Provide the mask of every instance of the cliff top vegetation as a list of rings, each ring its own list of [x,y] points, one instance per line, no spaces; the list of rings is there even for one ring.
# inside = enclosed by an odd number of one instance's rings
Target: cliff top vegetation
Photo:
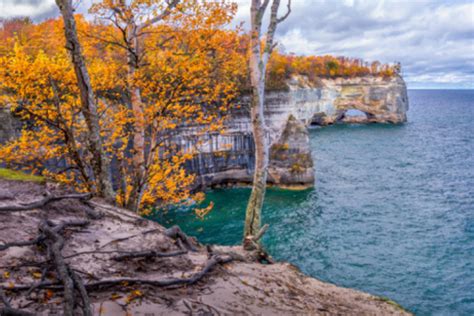
[[[400,63],[386,64],[376,61],[370,63],[358,58],[352,58],[341,56],[326,55],[320,56],[301,56],[290,53],[286,54],[276,50],[272,54],[267,69],[267,78],[266,89],[271,90],[277,90],[286,89],[288,79],[295,75],[305,75],[311,82],[316,83],[319,78],[346,78],[366,76],[375,76],[388,78],[397,75],[402,71]],[[58,19],[50,19],[35,25],[29,18],[14,18],[5,20],[0,23],[0,38],[3,44],[0,44],[0,57],[13,49],[13,42],[28,42],[31,54],[41,49],[51,54],[61,48],[62,30],[58,27],[62,22]],[[247,59],[247,53],[248,37],[239,30],[223,30],[234,39],[234,46],[229,48],[245,60]],[[104,32],[104,28],[112,28],[96,22],[89,22],[79,15],[76,17],[80,25],[84,25],[79,35],[85,35],[86,27],[93,34],[100,34]],[[234,81],[239,82],[242,91],[248,91],[249,85],[247,62],[235,73]],[[107,54],[106,45],[96,46],[96,55]],[[89,36],[89,40],[95,39],[97,42],[98,36]],[[50,36],[43,37],[46,33]]]

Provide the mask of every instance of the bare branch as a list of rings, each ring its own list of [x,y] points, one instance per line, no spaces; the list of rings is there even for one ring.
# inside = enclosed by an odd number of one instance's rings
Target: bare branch
[[[152,25],[153,24],[169,16],[172,12],[172,11],[177,5],[180,1],[181,0],[171,0],[166,8],[162,13],[138,26],[138,30],[140,30]]]
[[[290,15],[291,11],[291,0],[288,0],[287,5],[287,11],[285,15],[277,19],[277,23],[281,23],[282,22]]]

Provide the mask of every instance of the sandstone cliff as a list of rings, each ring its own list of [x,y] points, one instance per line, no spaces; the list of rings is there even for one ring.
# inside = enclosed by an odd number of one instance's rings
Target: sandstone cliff
[[[268,134],[271,146],[271,160],[268,180],[269,184],[285,187],[304,188],[314,186],[314,172],[307,128],[312,125],[325,125],[337,123],[404,123],[407,118],[408,102],[406,86],[402,77],[396,76],[391,78],[373,77],[340,78],[334,79],[320,79],[316,84],[308,82],[304,77],[295,78],[289,82],[287,91],[269,91],[266,96],[266,118],[269,129]],[[252,134],[248,111],[249,98],[243,97],[239,109],[233,111],[223,134],[206,136],[202,145],[198,147],[200,152],[189,164],[188,168],[197,174],[201,185],[206,186],[251,183],[254,164]],[[175,142],[185,147],[196,141],[194,129],[189,127],[182,129],[180,134],[175,137]],[[362,111],[363,116],[347,116],[346,112],[351,109]]]
[[[34,201],[43,200],[46,192],[55,196],[66,194],[64,190],[52,185],[4,180],[0,179],[0,315],[12,315],[13,309],[21,309],[25,314],[15,311],[17,315],[63,315],[63,307],[68,301],[60,274],[74,275],[73,282],[78,289],[73,291],[72,303],[76,315],[81,315],[86,302],[90,303],[92,315],[112,316],[139,315],[409,315],[394,303],[385,299],[350,289],[341,288],[304,275],[295,267],[287,263],[261,264],[246,255],[240,247],[206,247],[192,240],[193,247],[189,247],[186,236],[173,234],[158,224],[98,200],[86,201],[75,199],[65,199],[20,212],[13,212],[11,206],[23,206]],[[81,293],[79,286],[81,279],[84,285]],[[52,228],[48,234],[44,226]],[[59,266],[67,267],[61,273]]]

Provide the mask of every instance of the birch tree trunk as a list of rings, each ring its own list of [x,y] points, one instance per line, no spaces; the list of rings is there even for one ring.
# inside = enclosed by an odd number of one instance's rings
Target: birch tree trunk
[[[82,110],[88,129],[88,135],[89,149],[93,157],[92,164],[92,168],[95,178],[98,195],[109,200],[114,200],[114,193],[111,181],[111,173],[109,161],[103,149],[101,140],[99,118],[93,90],[91,86],[90,79],[78,38],[71,0],[55,0],[63,17],[65,30],[66,43],[66,47],[69,51],[71,56],[80,92]]]
[[[286,15],[281,18],[277,17],[280,0],[273,0],[271,8],[270,17],[263,53],[261,51],[261,42],[262,20],[266,9],[270,0],[252,0],[251,7],[251,31],[249,67],[252,91],[251,104],[251,119],[255,149],[255,166],[252,189],[246,211],[245,225],[244,230],[244,241],[248,238],[256,236],[260,229],[261,223],[261,215],[266,189],[269,158],[269,148],[267,130],[264,113],[266,67],[274,45],[273,40],[276,29],[278,23],[282,22],[290,14],[290,0],[288,3],[288,11]]]
[[[128,88],[130,96],[130,106],[134,116],[133,135],[133,153],[132,157],[134,172],[133,186],[130,193],[127,205],[127,208],[135,212],[139,210],[144,189],[145,167],[145,126],[143,110],[142,106],[141,93],[135,82],[136,79],[135,74],[139,67],[140,45],[137,33],[139,30],[137,26],[131,21],[128,30],[127,38],[130,48],[127,55],[128,69],[127,76]]]

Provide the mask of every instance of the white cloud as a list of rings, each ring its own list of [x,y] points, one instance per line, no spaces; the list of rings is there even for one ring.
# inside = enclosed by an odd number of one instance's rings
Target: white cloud
[[[45,15],[50,14],[55,11],[56,7],[55,0],[0,0],[0,18],[8,18],[28,16],[29,17],[36,17]]]

